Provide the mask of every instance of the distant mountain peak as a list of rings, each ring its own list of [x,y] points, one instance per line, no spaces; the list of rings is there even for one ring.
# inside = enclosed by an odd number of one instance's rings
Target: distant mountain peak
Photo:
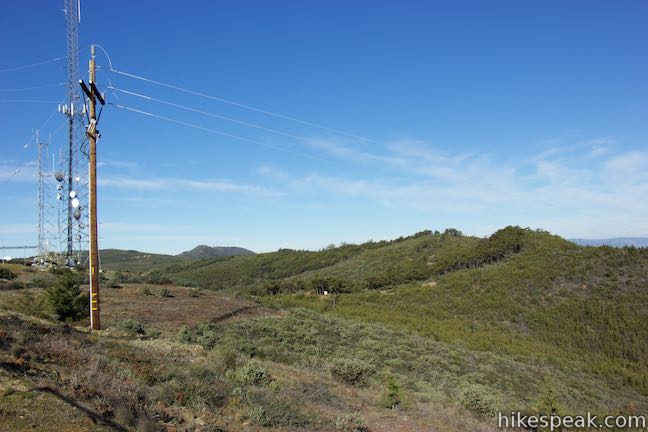
[[[255,253],[245,248],[229,246],[217,246],[199,245],[188,251],[183,252],[177,255],[178,257],[195,259],[199,258],[220,257],[244,255],[250,255]]]
[[[644,247],[648,247],[648,238],[642,237],[617,237],[619,238],[595,239],[569,239],[574,243],[578,244],[582,246],[604,246],[623,247],[627,246]]]

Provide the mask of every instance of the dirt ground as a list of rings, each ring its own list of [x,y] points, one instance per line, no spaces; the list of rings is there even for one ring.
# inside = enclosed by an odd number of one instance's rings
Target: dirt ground
[[[132,284],[125,284],[120,288],[101,288],[101,309],[104,322],[127,319],[134,319],[143,323],[151,325],[165,333],[175,333],[183,326],[190,326],[206,322],[221,322],[233,319],[248,319],[253,317],[267,315],[273,312],[252,301],[234,298],[218,292],[201,290],[199,296],[193,298],[190,294],[190,288],[166,285]],[[160,291],[164,288],[168,290],[172,297],[160,297]],[[151,291],[152,295],[146,295],[141,292],[147,288]]]

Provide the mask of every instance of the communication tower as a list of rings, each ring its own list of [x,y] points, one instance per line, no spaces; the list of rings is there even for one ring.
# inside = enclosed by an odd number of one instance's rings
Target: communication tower
[[[68,117],[68,145],[65,157],[65,169],[56,173],[56,180],[62,185],[61,194],[66,205],[61,206],[63,213],[62,218],[66,223],[63,229],[65,238],[65,245],[62,253],[65,258],[65,263],[70,266],[81,264],[86,255],[88,240],[88,180],[87,165],[88,157],[86,148],[87,142],[84,125],[84,115],[86,115],[86,108],[79,89],[79,67],[78,28],[80,21],[80,0],[64,0],[67,35],[67,103],[58,107],[60,112]]]

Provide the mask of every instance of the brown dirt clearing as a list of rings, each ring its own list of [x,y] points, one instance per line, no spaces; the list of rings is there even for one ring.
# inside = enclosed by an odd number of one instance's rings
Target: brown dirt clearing
[[[217,323],[234,319],[247,319],[275,313],[259,304],[249,300],[234,298],[218,292],[202,290],[197,298],[190,296],[190,288],[166,285],[132,284],[125,284],[120,288],[101,288],[101,301],[102,319],[106,321],[133,319],[152,326],[164,332],[176,333],[182,326],[190,326],[205,322],[213,322]],[[171,297],[160,297],[160,291],[164,288],[169,290]],[[146,287],[151,291],[151,295],[141,294]]]

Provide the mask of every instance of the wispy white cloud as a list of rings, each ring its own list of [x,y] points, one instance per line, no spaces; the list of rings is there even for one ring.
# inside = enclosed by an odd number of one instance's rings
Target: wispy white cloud
[[[353,162],[375,166],[374,173],[361,171],[365,175],[333,176],[317,173],[291,176],[284,172],[273,179],[286,185],[292,192],[304,197],[333,195],[372,200],[386,206],[412,208],[447,212],[454,215],[504,212],[530,214],[537,214],[536,218],[526,217],[541,227],[556,229],[563,220],[562,233],[567,229],[584,236],[589,232],[600,232],[602,225],[608,234],[619,232],[629,235],[648,234],[648,225],[642,221],[648,213],[648,150],[620,151],[614,137],[603,137],[595,139],[570,141],[560,138],[547,143],[551,147],[541,149],[535,154],[523,159],[498,159],[491,155],[464,152],[448,153],[419,140],[402,140],[388,143],[376,154],[364,150],[356,152],[351,144],[336,142],[325,144],[321,139],[317,145],[331,155]],[[266,169],[259,172],[270,177],[274,171]],[[622,229],[624,220],[627,227]]]
[[[138,162],[132,161],[127,161],[111,159],[103,159],[97,163],[97,167],[103,167],[120,169],[125,170],[132,171],[136,170],[139,166]]]
[[[140,178],[124,176],[109,176],[98,179],[98,185],[105,187],[140,190],[175,190],[184,189],[213,192],[221,192],[251,194],[260,195],[271,196],[277,193],[265,187],[254,185],[234,182],[230,180],[199,180],[180,178]]]
[[[180,224],[167,224],[149,223],[127,222],[118,222],[111,221],[107,222],[101,222],[99,227],[104,234],[144,233],[163,233],[176,232],[191,229],[191,226]]]
[[[367,163],[378,162],[396,165],[400,165],[403,161],[395,157],[387,155],[381,155],[374,151],[370,151],[362,150],[358,148],[359,143],[346,140],[315,138],[306,138],[304,141],[311,146],[324,152],[330,155],[342,159],[362,163]]]
[[[132,189],[165,189],[170,187],[167,180],[161,179],[147,179],[120,176],[116,177],[100,177],[97,181],[98,185],[104,187],[110,187]]]
[[[38,166],[37,161],[31,161],[19,163],[14,161],[0,161],[0,181],[5,182],[35,182],[37,179],[37,172]]]
[[[4,235],[19,234],[36,233],[37,229],[36,224],[15,223],[11,224],[0,224],[0,234]]]
[[[611,156],[603,163],[604,172],[607,177],[617,182],[626,183],[641,183],[648,182],[648,151],[634,151],[627,153]]]

